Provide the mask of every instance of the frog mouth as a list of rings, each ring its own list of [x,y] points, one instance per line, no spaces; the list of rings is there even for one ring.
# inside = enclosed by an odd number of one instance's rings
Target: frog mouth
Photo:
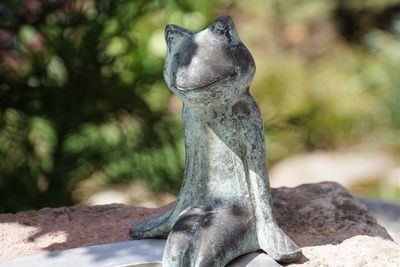
[[[207,87],[215,84],[223,80],[236,76],[236,73],[232,74],[230,74],[222,76],[216,79],[204,84],[197,86],[192,86],[188,87],[184,86],[178,86],[175,82],[175,88],[176,88],[180,91],[189,91],[203,89]]]

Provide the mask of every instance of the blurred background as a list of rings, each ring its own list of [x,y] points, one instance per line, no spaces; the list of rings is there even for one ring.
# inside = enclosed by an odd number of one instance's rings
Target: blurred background
[[[293,186],[304,183],[331,180],[339,182],[355,194],[400,203],[400,0],[259,0],[243,1],[221,0],[122,1],[100,0],[8,0],[0,2],[0,213],[84,203],[91,204],[119,202],[152,207],[174,200],[179,190],[184,168],[184,150],[180,100],[171,94],[161,76],[166,49],[163,35],[166,24],[173,23],[194,31],[202,30],[219,15],[230,15],[234,19],[240,36],[255,58],[257,69],[251,90],[261,109],[264,121],[270,178],[272,186]]]

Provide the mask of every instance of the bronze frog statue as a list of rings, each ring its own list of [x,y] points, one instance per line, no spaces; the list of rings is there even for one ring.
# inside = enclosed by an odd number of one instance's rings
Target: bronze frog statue
[[[224,266],[238,256],[261,249],[277,261],[286,262],[296,261],[301,255],[301,251],[293,241],[280,229],[272,213],[271,197],[265,157],[263,123],[258,106],[248,90],[255,72],[255,64],[251,54],[238,37],[233,20],[228,16],[221,16],[203,31],[193,32],[175,25],[167,25],[165,34],[168,50],[164,70],[164,78],[168,86],[183,102],[183,119],[186,155],[185,170],[181,191],[173,209],[158,217],[132,227],[130,231],[131,236],[137,238],[150,238],[169,233],[163,256],[163,266]]]

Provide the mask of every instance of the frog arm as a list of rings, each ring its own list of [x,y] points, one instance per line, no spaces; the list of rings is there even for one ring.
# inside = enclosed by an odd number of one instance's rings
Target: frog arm
[[[272,257],[278,261],[289,262],[297,260],[301,255],[301,251],[298,247],[279,227],[276,220],[273,215],[272,208],[271,194],[265,156],[263,123],[257,106],[253,106],[252,111],[248,118],[241,121],[242,142],[243,146],[242,151],[247,171],[247,182],[249,190],[250,199],[254,212],[258,242],[260,247]]]

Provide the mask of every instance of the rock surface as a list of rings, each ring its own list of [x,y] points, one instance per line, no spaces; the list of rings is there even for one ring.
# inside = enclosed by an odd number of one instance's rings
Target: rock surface
[[[273,203],[274,211],[279,224],[287,234],[293,238],[295,242],[303,247],[308,246],[316,246],[330,244],[338,244],[347,239],[358,235],[379,236],[385,239],[391,239],[386,230],[377,223],[375,218],[369,210],[340,185],[332,182],[322,182],[324,183],[302,185],[294,188],[279,188],[272,191]]]
[[[318,266],[395,266],[400,263],[400,247],[393,241],[384,228],[377,224],[376,220],[366,207],[357,200],[337,183],[323,183],[302,185],[294,188],[280,188],[272,190],[274,211],[279,224],[282,228],[296,243],[302,247],[304,256],[297,265]],[[77,247],[129,240],[128,230],[131,225],[148,219],[162,213],[171,208],[172,204],[156,209],[151,209],[115,204],[98,206],[77,206],[51,209],[47,208],[37,211],[30,211],[0,215],[0,259],[9,258]]]
[[[289,266],[310,266],[314,267],[329,266],[363,267],[367,266],[374,267],[378,266],[382,267],[384,266],[391,267],[400,266],[400,247],[395,243],[391,241],[382,239],[381,237],[374,237],[363,235],[358,235],[345,240],[341,243],[337,245],[327,244],[325,245],[302,247],[304,258],[309,259],[298,264],[293,264]]]
[[[163,213],[172,207],[172,203],[163,207],[157,209],[153,209],[138,207],[132,207],[120,204],[116,204],[92,206],[79,206],[56,208],[46,208],[36,211],[27,211],[14,214],[0,214],[0,259],[31,255],[53,251],[122,241],[131,240],[128,232],[131,225],[151,218]]]
[[[398,204],[390,203],[382,201],[362,198],[358,198],[373,214],[376,218],[378,223],[382,226],[386,228],[387,231],[396,243],[400,244],[400,205]]]

